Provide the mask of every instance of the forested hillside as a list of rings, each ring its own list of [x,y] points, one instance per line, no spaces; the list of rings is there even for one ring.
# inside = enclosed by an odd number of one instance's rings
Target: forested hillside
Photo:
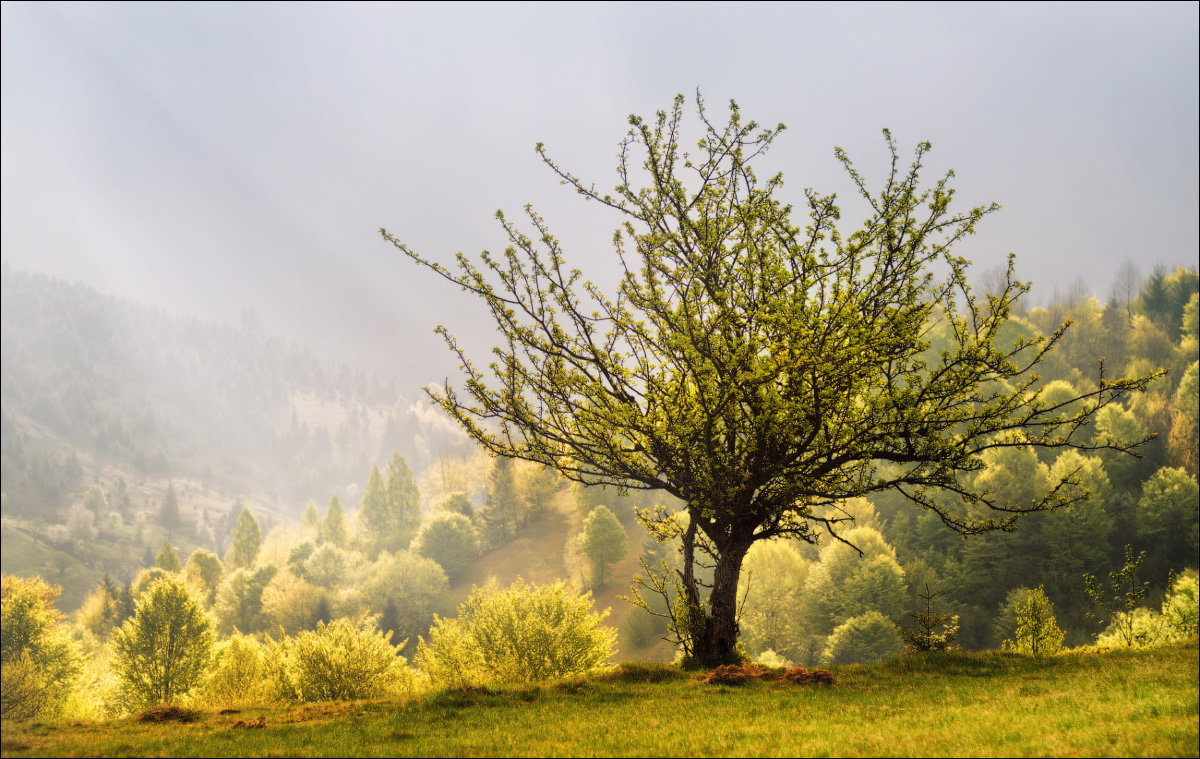
[[[82,592],[71,579],[78,560],[88,565],[87,586],[104,570],[128,578],[166,535],[190,546],[220,547],[228,536],[230,513],[239,499],[249,500],[268,521],[298,516],[306,501],[362,484],[372,465],[400,452],[415,465],[426,465],[435,454],[465,452],[462,435],[428,408],[414,388],[403,394],[389,381],[320,359],[307,349],[260,332],[248,318],[241,327],[176,316],[85,287],[4,267],[0,304],[3,368],[0,458],[7,570],[58,567],[57,579],[77,604]],[[61,556],[34,536],[53,537],[56,524],[87,548],[84,556]],[[11,532],[19,523],[34,532]]]

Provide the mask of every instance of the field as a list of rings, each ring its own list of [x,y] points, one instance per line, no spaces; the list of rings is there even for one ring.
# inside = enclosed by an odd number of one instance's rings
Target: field
[[[1196,756],[1198,752],[1198,647],[1192,643],[1155,650],[1073,653],[1043,661],[995,652],[901,659],[881,664],[836,668],[832,687],[759,682],[743,686],[705,686],[697,676],[665,667],[630,665],[607,675],[535,686],[464,692],[442,692],[391,702],[310,704],[222,714],[199,713],[193,721],[143,722],[132,718],[94,723],[4,725],[2,756],[390,756],[533,755],[810,756],[865,755],[931,756]]]

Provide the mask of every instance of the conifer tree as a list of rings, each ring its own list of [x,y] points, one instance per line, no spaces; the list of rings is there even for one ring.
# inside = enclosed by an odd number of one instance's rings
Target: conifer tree
[[[261,530],[257,521],[247,507],[243,506],[236,525],[231,534],[232,544],[227,562],[232,568],[248,568],[253,565],[256,558],[262,542]]]
[[[169,530],[177,529],[180,525],[180,515],[178,499],[173,487],[173,483],[169,483],[162,504],[160,514],[160,523]]]
[[[329,543],[339,547],[345,547],[349,539],[349,535],[344,511],[341,501],[335,493],[330,499],[320,533],[320,540],[325,543]]]
[[[164,540],[155,560],[155,566],[160,568],[168,572],[177,573],[181,572],[183,567],[176,549],[171,545],[169,541]]]
[[[375,555],[389,543],[395,529],[395,516],[386,486],[377,466],[373,466],[362,495],[358,517],[363,536],[363,540],[371,554]]]
[[[387,465],[387,489],[389,502],[393,511],[395,522],[395,537],[392,550],[403,550],[408,548],[421,523],[420,496],[413,473],[400,453],[395,453]]]
[[[522,505],[517,495],[514,478],[512,460],[506,457],[497,457],[489,474],[486,486],[484,507],[476,515],[480,523],[480,531],[486,543],[493,547],[514,538],[520,521]]]
[[[314,502],[310,500],[306,506],[303,517],[303,523],[306,528],[315,531],[319,530],[320,526],[320,517],[316,506]]]

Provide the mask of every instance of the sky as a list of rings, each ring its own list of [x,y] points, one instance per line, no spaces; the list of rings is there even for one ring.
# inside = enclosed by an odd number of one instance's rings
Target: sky
[[[432,329],[445,323],[479,360],[495,339],[485,312],[453,286],[422,270],[379,237],[382,226],[434,261],[505,247],[494,211],[516,217],[531,202],[563,242],[569,261],[602,284],[616,279],[611,235],[618,219],[563,187],[533,151],[539,141],[560,165],[602,187],[615,183],[616,151],[632,113],[648,116],[698,89],[717,116],[733,98],[747,119],[789,126],[759,167],[759,177],[783,171],[787,199],[800,200],[803,188],[853,195],[832,150],[841,145],[868,177],[880,180],[887,156],[880,130],[889,127],[905,152],[924,139],[933,143],[927,178],[952,168],[962,204],[1001,203],[962,250],[983,273],[1016,254],[1018,276],[1034,281],[1034,301],[1081,282],[1103,299],[1121,264],[1196,266],[1200,244],[1200,4],[763,4],[743,3],[433,4],[69,4],[4,2],[0,27],[0,198],[3,262],[14,268],[47,273],[184,314],[236,322],[251,309],[262,329],[306,342],[328,355],[387,373],[411,388],[457,376],[456,363]],[[859,219],[850,203],[845,232]]]

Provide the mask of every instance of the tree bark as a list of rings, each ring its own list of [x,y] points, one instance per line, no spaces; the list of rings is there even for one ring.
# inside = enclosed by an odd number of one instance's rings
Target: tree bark
[[[736,647],[738,637],[738,621],[737,594],[742,562],[750,545],[733,544],[720,552],[714,571],[713,585],[709,600],[709,609],[703,616],[703,624],[694,630],[693,642],[694,648],[693,658],[702,666],[716,666],[738,662]]]

